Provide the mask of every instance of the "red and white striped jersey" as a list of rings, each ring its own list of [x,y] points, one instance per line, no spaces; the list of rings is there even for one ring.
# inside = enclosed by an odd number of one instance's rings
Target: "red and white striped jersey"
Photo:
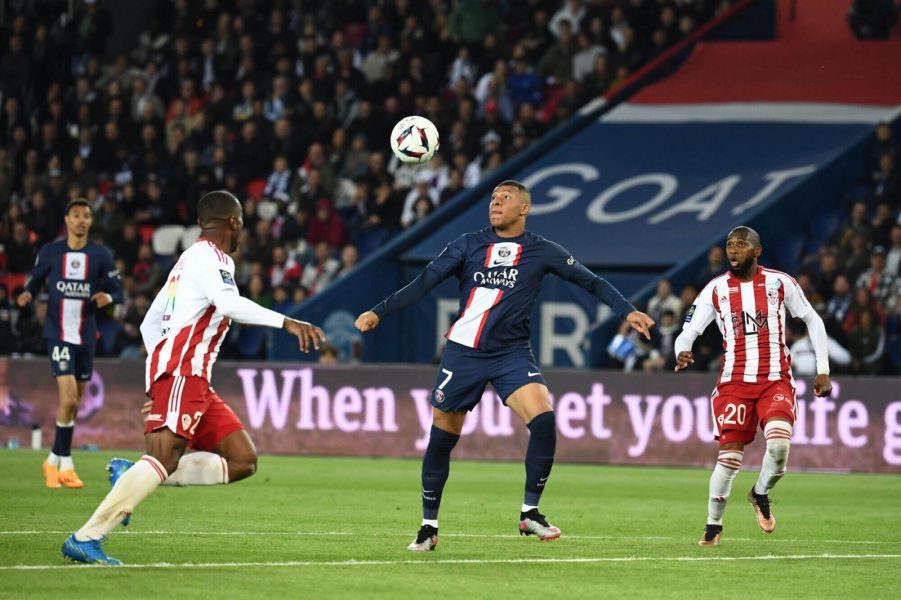
[[[183,252],[169,274],[166,283],[154,300],[141,326],[142,335],[148,352],[146,364],[146,390],[155,381],[165,375],[198,376],[210,381],[212,368],[231,321],[219,312],[213,304],[213,297],[223,292],[238,294],[234,276],[234,261],[207,239],[202,238]]]
[[[739,280],[729,273],[716,277],[707,284],[687,312],[683,328],[691,330],[700,335],[714,318],[723,338],[725,353],[719,383],[734,382],[757,383],[786,379],[793,382],[790,366],[790,354],[785,342],[786,307],[793,317],[804,318],[813,308],[794,278],[779,271],[759,267],[751,281],[745,282]]]

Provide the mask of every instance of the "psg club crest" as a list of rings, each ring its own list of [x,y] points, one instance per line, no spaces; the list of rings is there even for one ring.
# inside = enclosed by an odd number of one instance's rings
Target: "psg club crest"
[[[77,269],[81,266],[81,264],[78,260],[73,260],[71,263],[70,262],[72,270]]]
[[[501,248],[498,252],[499,257],[504,258],[508,258],[511,254],[511,253],[510,249],[506,248]]]
[[[444,402],[445,396],[443,391],[439,389],[435,389],[433,393],[435,402],[435,403],[439,404]]]

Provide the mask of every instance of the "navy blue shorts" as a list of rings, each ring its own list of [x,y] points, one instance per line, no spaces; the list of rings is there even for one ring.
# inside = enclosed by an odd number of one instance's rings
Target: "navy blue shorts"
[[[81,345],[68,343],[56,340],[47,340],[48,350],[53,377],[72,375],[79,381],[88,381],[92,378],[93,366],[93,348]]]
[[[512,347],[490,352],[475,350],[448,340],[444,351],[431,398],[432,405],[444,412],[460,412],[472,410],[479,402],[487,384],[490,383],[500,398],[505,404],[508,397],[519,388],[530,383],[546,384],[529,347]]]

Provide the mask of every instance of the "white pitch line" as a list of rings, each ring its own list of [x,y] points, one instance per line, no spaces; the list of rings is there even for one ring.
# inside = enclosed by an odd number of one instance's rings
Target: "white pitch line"
[[[901,559],[901,554],[801,554],[797,555],[773,555],[730,557],[707,556],[653,557],[628,556],[620,557],[527,558],[517,559],[477,559],[399,560],[395,561],[383,560],[307,561],[185,563],[181,564],[165,563],[131,564],[120,565],[120,568],[143,569],[177,569],[295,567],[399,566],[414,565],[446,565],[467,564],[472,565],[505,564],[579,564],[641,562],[704,562],[737,561],[800,560]],[[0,565],[0,571],[31,571],[104,568],[97,565]]]
[[[131,531],[123,529],[112,534],[114,536],[162,535],[181,536],[228,536],[291,537],[297,536],[316,537],[348,536],[359,535],[359,532],[326,531],[318,532],[305,531],[289,532],[218,531],[199,531],[141,530]],[[744,542],[764,540],[768,543],[845,544],[876,545],[901,545],[901,540],[888,541],[878,540],[852,540],[780,538],[753,538],[728,536],[727,540]],[[653,536],[571,535],[565,534],[559,539],[566,540],[601,540],[666,541],[683,542],[688,538],[673,536]],[[514,534],[489,534],[447,533],[441,537],[488,539],[517,539],[521,536]],[[69,535],[72,531],[56,530],[18,530],[16,531],[0,531],[0,536],[33,535]],[[404,536],[408,531],[371,531],[371,534]]]

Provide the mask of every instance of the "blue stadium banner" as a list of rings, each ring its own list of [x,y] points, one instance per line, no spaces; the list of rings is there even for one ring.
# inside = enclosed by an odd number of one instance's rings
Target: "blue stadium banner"
[[[771,208],[792,189],[830,163],[871,130],[870,124],[731,122],[658,122],[612,123],[598,121],[514,176],[532,191],[532,207],[527,228],[561,244],[589,267],[643,266],[666,267],[681,262],[729,228],[759,212]],[[403,255],[407,261],[428,261],[440,252],[445,244],[461,234],[487,226],[489,198],[472,206]]]

